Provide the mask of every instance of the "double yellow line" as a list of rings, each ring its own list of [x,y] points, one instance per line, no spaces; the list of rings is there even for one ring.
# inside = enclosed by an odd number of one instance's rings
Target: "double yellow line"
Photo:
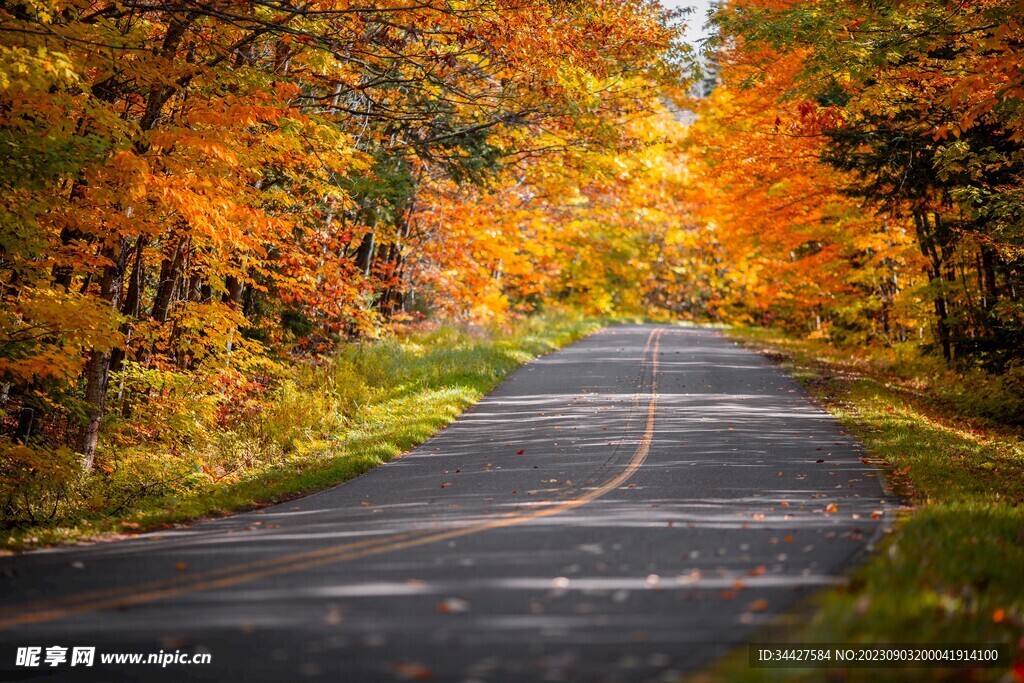
[[[58,598],[10,606],[0,610],[0,629],[10,628],[62,619],[78,614],[143,604],[187,593],[231,587],[239,584],[456,538],[552,516],[580,507],[601,497],[621,486],[637,472],[647,458],[654,436],[657,395],[658,360],[661,330],[654,330],[648,337],[643,356],[645,364],[650,353],[651,383],[645,428],[639,444],[630,461],[623,470],[600,485],[586,490],[581,495],[527,513],[511,513],[493,520],[441,531],[425,531],[404,533],[258,561],[239,564],[176,578],[86,592]]]

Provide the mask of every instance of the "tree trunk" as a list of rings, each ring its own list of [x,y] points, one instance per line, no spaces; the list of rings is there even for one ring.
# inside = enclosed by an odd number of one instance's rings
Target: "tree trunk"
[[[991,309],[998,299],[999,293],[995,270],[995,265],[998,255],[989,245],[981,245],[980,250],[981,269],[982,273],[983,289],[985,293],[985,309]]]
[[[244,284],[240,279],[232,275],[228,275],[225,279],[226,292],[222,295],[222,301],[228,304],[233,308],[238,308],[242,295]]]
[[[162,261],[158,287],[152,310],[152,318],[161,323],[166,322],[173,301],[173,297],[181,272],[185,254],[185,238],[181,238],[177,243],[170,257],[165,257]]]
[[[148,239],[144,236],[139,236],[136,241],[132,270],[128,280],[128,289],[120,311],[125,315],[136,319],[140,313],[140,299],[145,266],[143,255]]]
[[[950,331],[948,323],[948,308],[944,288],[943,270],[945,249],[936,245],[936,231],[930,227],[927,212],[923,211],[914,211],[914,216],[920,250],[929,263],[928,273],[931,285],[938,288],[933,297],[933,303],[936,316],[936,337],[942,351],[943,358],[948,362],[952,361],[953,349]]]
[[[371,229],[363,238],[357,250],[355,257],[355,264],[366,278],[371,274],[374,255],[376,249],[376,245],[374,231]]]
[[[85,400],[87,405],[86,420],[79,433],[77,449],[84,457],[84,468],[92,469],[98,439],[100,423],[103,416],[112,357],[112,351],[93,350],[85,370],[86,383]],[[123,286],[124,273],[128,251],[124,239],[116,250],[106,248],[105,255],[113,262],[107,266],[100,281],[101,298],[109,302],[113,308],[117,308]]]

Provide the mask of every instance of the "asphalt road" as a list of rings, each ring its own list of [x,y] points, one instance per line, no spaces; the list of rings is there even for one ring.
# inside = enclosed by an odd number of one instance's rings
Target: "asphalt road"
[[[0,558],[0,675],[11,680],[129,680],[342,681],[666,681],[707,664],[812,591],[835,583],[877,537],[893,510],[876,470],[865,462],[857,444],[778,367],[712,331],[656,326],[615,326],[527,365],[437,436],[408,454],[342,486],[276,507],[125,541]],[[104,653],[210,654],[210,664],[101,664]],[[94,666],[44,665],[47,648],[96,647]],[[40,647],[40,667],[16,666],[17,647]]]

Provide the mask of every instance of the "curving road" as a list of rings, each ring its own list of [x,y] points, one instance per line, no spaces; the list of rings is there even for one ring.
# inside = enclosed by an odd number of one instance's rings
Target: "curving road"
[[[528,364],[437,436],[408,454],[340,487],[275,507],[133,540],[0,558],[0,676],[10,680],[108,681],[199,680],[278,681],[666,681],[701,667],[813,590],[833,584],[879,534],[893,504],[857,445],[779,368],[712,331],[663,326],[617,326]],[[100,662],[102,654],[210,655],[210,663],[114,664]],[[94,665],[44,664],[48,648],[96,647]],[[40,647],[40,666],[17,666],[18,647]]]

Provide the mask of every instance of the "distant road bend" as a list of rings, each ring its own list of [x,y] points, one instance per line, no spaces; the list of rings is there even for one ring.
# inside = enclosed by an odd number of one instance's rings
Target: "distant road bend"
[[[665,681],[699,668],[754,635],[756,628],[814,590],[834,583],[879,534],[893,505],[857,444],[778,367],[712,331],[668,326],[614,326],[525,366],[438,435],[401,458],[334,489],[259,511],[125,541],[0,558],[0,672],[6,680],[103,681],[201,680],[276,681]],[[113,653],[177,657],[170,665],[102,662]],[[95,648],[95,664],[70,666],[75,647]],[[38,666],[17,665],[18,650],[40,647]],[[45,657],[53,647],[68,648],[66,661],[46,666]]]

